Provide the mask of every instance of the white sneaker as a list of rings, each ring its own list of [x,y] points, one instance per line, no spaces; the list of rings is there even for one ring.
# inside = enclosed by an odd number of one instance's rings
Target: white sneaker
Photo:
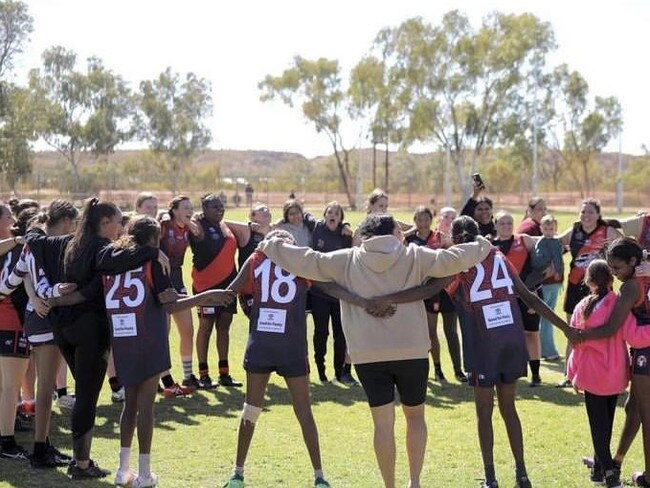
[[[125,401],[125,390],[123,386],[117,391],[113,391],[111,394],[111,399],[113,403],[121,403]]]
[[[64,410],[71,410],[74,408],[75,402],[76,400],[74,396],[70,395],[63,395],[65,396],[58,397],[56,401],[56,403],[59,409]]]
[[[156,486],[158,481],[157,475],[151,471],[149,477],[145,478],[141,478],[140,476],[137,476],[132,485],[133,488],[147,488]]]
[[[129,470],[125,471],[118,469],[116,473],[114,484],[117,486],[130,487],[137,478],[136,474]]]

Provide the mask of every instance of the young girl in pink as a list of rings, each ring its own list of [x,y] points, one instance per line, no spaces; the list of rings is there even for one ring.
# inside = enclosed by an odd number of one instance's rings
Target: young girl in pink
[[[633,347],[638,344],[647,344],[650,334],[650,328],[637,327],[636,320],[632,314],[628,314],[623,324],[614,335],[602,339],[586,341],[575,345],[568,361],[568,376],[576,389],[584,391],[586,407],[595,455],[595,462],[591,475],[592,481],[599,482],[605,481],[607,488],[617,488],[623,486],[620,481],[620,471],[615,468],[610,449],[613,424],[618,395],[624,392],[629,382],[629,358],[626,342]],[[571,317],[571,326],[583,330],[592,329],[600,326],[608,321],[618,297],[612,290],[613,274],[605,260],[594,260],[588,266],[585,277],[585,283],[590,289],[590,295],[582,299],[576,307]]]

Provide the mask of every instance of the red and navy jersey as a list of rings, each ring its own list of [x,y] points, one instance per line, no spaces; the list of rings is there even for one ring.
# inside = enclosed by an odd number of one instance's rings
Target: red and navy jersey
[[[508,260],[514,267],[518,275],[522,276],[522,280],[527,276],[530,271],[529,252],[520,234],[514,234],[511,238],[506,240],[496,239],[492,243],[505,255]]]
[[[643,215],[642,229],[639,238],[639,245],[645,249],[650,251],[650,214]]]
[[[256,250],[249,261],[250,277],[253,282],[253,303],[250,316],[249,338],[244,362],[260,366],[275,366],[294,362],[307,357],[307,342],[305,309],[309,282],[285,271],[260,252]]]
[[[136,385],[151,377],[169,369],[171,365],[169,351],[167,325],[167,316],[157,299],[158,293],[170,286],[163,274],[158,263],[149,261],[140,266],[119,274],[103,276],[103,286],[107,315],[111,332],[112,346],[117,374],[124,386]]]
[[[182,267],[186,250],[189,244],[189,230],[187,226],[182,227],[174,223],[173,220],[161,222],[160,248],[169,258],[171,267]]]
[[[463,335],[463,345],[464,361],[466,370],[489,377],[494,377],[507,372],[520,372],[526,365],[527,357],[522,318],[512,277],[517,271],[501,252],[493,248],[484,260],[472,268],[459,274],[447,290],[456,304]]]
[[[223,282],[235,273],[235,255],[237,248],[237,242],[233,234],[223,222],[214,225],[204,218],[200,218],[197,222],[203,229],[203,239],[199,240],[190,233],[190,244],[193,254],[192,280],[194,289],[199,293]]]
[[[607,237],[608,227],[604,224],[599,225],[590,233],[585,232],[579,223],[575,225],[571,235],[570,248],[572,259],[570,263],[569,283],[575,285],[582,283],[587,268],[590,262],[596,259],[604,258],[604,251],[607,241]]]
[[[255,250],[260,242],[265,238],[264,234],[257,232],[252,230],[250,221],[248,225],[250,233],[250,237],[246,245],[238,248],[238,264],[240,270],[246,261]]]
[[[438,230],[431,231],[430,232],[425,240],[416,235],[418,234],[413,234],[405,238],[406,245],[407,244],[413,243],[419,246],[425,246],[431,249],[437,250],[448,246],[443,241],[443,233]]]
[[[27,302],[27,296],[21,283],[13,293],[0,302],[0,330],[5,331],[19,331],[23,330],[24,315]],[[0,256],[0,283],[4,283],[11,274],[21,254],[22,246],[17,246],[5,255]]]
[[[638,299],[633,306],[631,311],[637,321],[637,326],[645,326],[650,325],[650,277],[634,277],[639,286],[640,292]]]

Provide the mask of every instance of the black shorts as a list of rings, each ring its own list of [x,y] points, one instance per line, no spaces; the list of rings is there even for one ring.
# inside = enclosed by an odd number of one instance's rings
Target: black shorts
[[[37,347],[43,345],[54,345],[54,338],[52,324],[50,320],[49,315],[45,317],[41,317],[33,310],[31,311],[26,311],[25,316],[24,331],[29,343],[33,347]]]
[[[270,366],[264,366],[256,365],[245,359],[244,362],[244,370],[253,374],[269,374],[273,372],[277,372],[277,374],[285,378],[289,378],[307,376],[310,371],[308,358],[306,357],[302,360]]]
[[[632,375],[650,376],[650,347],[645,348],[637,349],[630,349],[631,359],[631,371]]]
[[[28,358],[30,350],[28,341],[23,331],[0,331],[0,356],[7,357]]]
[[[198,314],[199,318],[209,317],[214,318],[218,316],[222,312],[233,314],[233,315],[237,313],[237,301],[233,300],[229,305],[223,306],[212,306],[208,307],[198,306]],[[237,271],[233,271],[233,273],[224,281],[208,288],[209,289],[223,289],[227,288],[237,275]],[[197,290],[193,286],[193,294],[198,294]]]
[[[573,284],[569,282],[567,285],[565,292],[564,307],[564,312],[569,315],[572,314],[576,306],[582,299],[590,294],[590,290],[586,285],[582,284]]]
[[[185,285],[183,281],[183,277],[182,268],[172,267],[169,276],[172,287],[180,294],[187,294],[187,290]]]
[[[378,407],[395,401],[395,387],[398,391],[401,403],[406,406],[417,406],[425,402],[429,369],[429,359],[416,359],[356,364],[355,369],[358,377],[366,393],[370,407]]]
[[[498,385],[506,385],[515,383],[518,378],[526,376],[527,372],[525,370],[520,372],[508,372],[500,373],[494,377],[488,377],[482,374],[469,371],[466,373],[468,380],[467,385],[473,387],[478,387],[491,388]]]
[[[517,299],[520,308],[523,326],[524,330],[530,332],[539,332],[540,316],[534,311],[530,311],[528,306],[522,299]]]

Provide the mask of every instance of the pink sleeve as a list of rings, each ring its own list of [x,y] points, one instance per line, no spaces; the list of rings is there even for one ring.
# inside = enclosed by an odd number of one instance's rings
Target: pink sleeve
[[[637,322],[634,316],[630,313],[626,319],[623,326],[625,340],[632,348],[641,348],[650,347],[650,326],[637,326]]]

